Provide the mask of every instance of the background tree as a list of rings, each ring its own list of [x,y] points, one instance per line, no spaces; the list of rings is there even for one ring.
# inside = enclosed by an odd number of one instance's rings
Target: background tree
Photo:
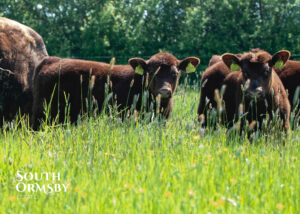
[[[16,20],[35,29],[44,38],[49,54],[64,57],[82,58],[108,62],[112,56],[117,57],[117,63],[126,63],[130,57],[138,56],[146,58],[159,51],[168,51],[180,58],[192,55],[199,56],[202,62],[199,70],[205,68],[212,54],[221,54],[225,52],[241,53],[257,47],[261,48],[273,53],[281,49],[290,49],[296,60],[300,58],[300,42],[300,0],[282,0],[278,1],[266,0],[251,0],[247,1],[231,0],[224,1],[212,0],[181,1],[177,0],[122,0],[118,1],[104,0],[77,0],[73,1],[63,0],[46,0],[42,2],[35,0],[2,0],[0,4],[0,15]]]

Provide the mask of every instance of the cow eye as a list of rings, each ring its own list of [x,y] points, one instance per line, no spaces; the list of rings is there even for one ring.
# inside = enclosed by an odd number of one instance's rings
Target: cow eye
[[[264,76],[267,77],[269,77],[271,73],[269,70],[265,70],[264,72]]]
[[[158,73],[158,72],[160,69],[160,67],[153,67],[149,70],[149,74],[152,75],[156,73]]]
[[[271,74],[272,70],[270,67],[266,67],[264,70],[264,76],[267,77]]]

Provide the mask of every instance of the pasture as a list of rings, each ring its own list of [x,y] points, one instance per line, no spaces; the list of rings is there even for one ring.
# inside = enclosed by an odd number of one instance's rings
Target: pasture
[[[208,127],[205,131],[201,129],[196,118],[199,99],[199,88],[181,86],[175,92],[173,112],[169,121],[165,124],[155,119],[152,123],[141,120],[136,122],[134,118],[121,122],[119,118],[102,114],[94,118],[85,118],[77,126],[70,124],[52,126],[44,124],[40,131],[34,132],[29,129],[26,120],[18,119],[11,123],[9,129],[3,129],[0,134],[0,177],[1,181],[0,202],[0,213],[145,213],[300,213],[300,128],[296,127],[286,137],[273,127],[253,139],[251,143],[247,137],[239,135],[238,131],[232,131],[229,135],[224,127],[219,127],[215,130]],[[68,185],[67,191],[48,194],[41,192],[18,192],[15,187],[18,183],[16,175],[20,169],[23,173],[28,172],[36,173],[51,172],[60,173],[60,180],[54,182]],[[49,183],[49,181],[35,181],[24,181],[24,183],[37,184]]]

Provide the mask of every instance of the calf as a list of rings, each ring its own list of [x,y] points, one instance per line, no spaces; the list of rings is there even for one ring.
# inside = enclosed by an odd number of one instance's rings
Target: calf
[[[209,65],[209,67],[221,61],[222,61],[222,59],[220,55],[213,55],[210,60],[209,63],[208,67]]]
[[[295,101],[296,102],[298,101],[299,106],[300,104],[300,94],[299,92],[298,97],[295,97],[296,89],[299,88],[300,88],[300,61],[298,61],[288,60],[284,66],[283,68],[279,68],[275,69],[276,72],[280,78],[284,86],[288,91],[288,94],[289,100],[291,104],[292,105],[297,104],[293,102]]]
[[[195,71],[196,68],[200,61],[197,57],[190,57],[183,60],[179,60],[171,54],[165,53],[159,53],[152,56],[148,61],[140,58],[133,58],[129,60],[129,65],[116,65],[111,68],[109,64],[84,60],[70,59],[63,59],[56,57],[50,57],[43,60],[38,66],[34,75],[34,102],[32,111],[33,115],[31,121],[33,128],[37,129],[39,125],[39,120],[43,115],[43,101],[45,100],[49,103],[54,87],[59,88],[59,93],[55,92],[52,100],[51,109],[51,114],[53,118],[58,112],[57,106],[59,101],[60,120],[62,121],[65,107],[64,93],[69,94],[70,110],[70,117],[72,122],[76,121],[79,113],[84,110],[82,107],[82,103],[88,95],[88,91],[90,78],[94,79],[92,94],[96,100],[99,108],[102,108],[105,97],[105,83],[110,80],[109,84],[120,110],[132,105],[134,101],[134,97],[138,96],[136,109],[140,111],[142,104],[142,93],[144,88],[148,86],[149,95],[150,102],[156,105],[155,97],[160,96],[160,112],[164,117],[168,118],[172,110],[173,102],[173,95],[176,89],[179,78],[182,70],[187,73]]]
[[[200,101],[198,107],[198,117],[203,116],[202,120],[204,120],[204,125],[206,125],[207,120],[206,115],[207,117],[207,112],[209,107],[213,108],[217,108],[217,103],[215,99],[215,96],[216,90],[220,91],[223,84],[223,82],[227,75],[231,73],[230,68],[227,67],[222,60],[221,56],[217,55],[213,55],[210,61],[209,66],[204,72],[202,75],[201,84],[201,88]],[[231,117],[235,114],[234,108],[228,106],[228,109],[227,114],[231,114],[230,118]],[[227,91],[231,90],[230,88],[226,88]],[[235,55],[240,57],[240,54]],[[231,105],[231,103],[228,103],[228,105]]]
[[[230,103],[230,102],[235,104],[235,119],[238,120],[240,105],[244,104],[244,110],[247,114],[246,119],[249,121],[257,120],[261,128],[262,121],[266,116],[267,112],[272,117],[272,111],[280,110],[279,111],[280,116],[284,123],[283,127],[287,130],[289,126],[290,108],[290,104],[284,87],[280,79],[272,67],[279,62],[286,63],[290,55],[289,51],[280,51],[272,56],[266,52],[261,50],[243,54],[239,57],[232,54],[225,54],[221,57],[223,61],[229,69],[234,63],[241,67],[241,71],[232,72],[225,77],[224,84],[236,90],[229,91],[224,91],[228,98],[225,102],[225,104]]]
[[[32,94],[31,90],[32,82],[32,77],[35,67],[42,59],[48,55],[44,42],[40,35],[30,28],[15,21],[0,16],[0,126],[1,126],[3,119],[10,120],[17,114],[20,108],[21,113],[30,113],[32,104]]]

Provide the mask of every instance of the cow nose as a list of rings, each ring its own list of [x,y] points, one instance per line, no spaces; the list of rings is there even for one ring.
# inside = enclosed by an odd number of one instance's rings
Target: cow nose
[[[256,88],[256,93],[261,94],[262,94],[263,90],[263,88],[261,86]]]
[[[159,93],[159,95],[160,93],[162,98],[167,98],[171,97],[171,90],[166,88],[164,88],[160,90]]]
[[[253,98],[255,97],[258,98],[264,98],[265,95],[262,87],[261,86],[256,88],[254,89],[256,90],[252,90],[248,92],[250,93],[248,95]]]

